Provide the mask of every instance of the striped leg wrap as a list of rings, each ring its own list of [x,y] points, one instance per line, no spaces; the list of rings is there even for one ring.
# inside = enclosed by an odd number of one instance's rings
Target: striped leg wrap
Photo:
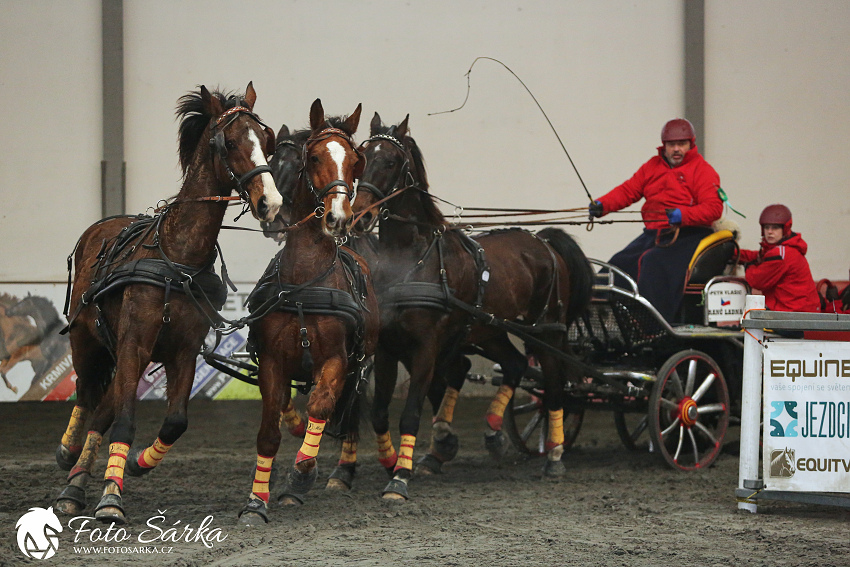
[[[459,393],[459,391],[452,387],[447,387],[447,388],[436,416],[433,419],[433,423],[441,421],[451,424],[453,420],[453,414]]]
[[[298,413],[291,399],[290,399],[286,407],[282,410],[281,415],[282,420],[286,425],[287,429],[293,436],[300,437],[304,436],[305,432],[305,425],[304,421]]]
[[[343,441],[340,458],[338,462],[338,465],[355,464],[357,460],[357,441]]]
[[[116,442],[109,445],[109,458],[104,476],[104,480],[110,480],[116,483],[120,491],[123,491],[123,478],[126,461],[130,446],[125,443]]]
[[[565,439],[563,427],[563,409],[552,411],[548,411],[548,423],[549,427],[547,439],[545,446],[546,451],[563,444]]]
[[[258,454],[254,480],[252,488],[252,495],[262,499],[265,503],[269,503],[270,493],[269,485],[274,457],[266,457]]]
[[[157,438],[153,445],[148,447],[140,454],[137,463],[140,467],[149,469],[157,466],[161,461],[172,446],[174,444],[166,444],[162,442],[160,438]]]
[[[66,430],[61,439],[61,444],[65,447],[69,449],[71,453],[78,453],[82,448],[82,436],[89,413],[86,409],[80,406],[74,406],[73,411]]]
[[[318,452],[323,430],[327,420],[319,420],[309,416],[305,437],[301,447],[296,456],[295,464],[297,464],[306,460],[317,457]]]
[[[389,431],[383,434],[377,435],[378,457],[380,464],[387,469],[395,467],[398,457],[392,443],[391,437]]]
[[[79,458],[77,462],[68,475],[69,480],[82,473],[91,473],[95,461],[96,461],[103,437],[96,431],[89,431],[86,440]]]
[[[402,434],[401,438],[399,452],[396,465],[394,471],[396,472],[402,469],[412,470],[413,460],[413,454],[416,437],[413,435]]]
[[[496,431],[501,431],[504,413],[506,408],[514,393],[514,389],[507,385],[502,384],[499,388],[498,392],[489,407],[486,416],[487,423],[491,430]]]

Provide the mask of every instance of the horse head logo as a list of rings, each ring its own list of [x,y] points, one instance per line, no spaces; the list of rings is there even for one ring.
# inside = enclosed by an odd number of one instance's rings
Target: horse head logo
[[[795,473],[795,449],[786,448],[783,450],[776,450],[771,452],[771,461],[770,465],[769,476],[775,478],[791,478]]]
[[[33,507],[16,522],[17,536],[17,542],[22,552],[29,558],[42,559],[47,559],[55,555],[58,549],[58,534],[63,528],[59,519],[53,511],[52,507],[46,508]]]

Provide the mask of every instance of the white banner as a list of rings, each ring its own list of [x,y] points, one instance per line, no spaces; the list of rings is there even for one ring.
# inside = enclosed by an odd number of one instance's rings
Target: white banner
[[[850,492],[850,343],[826,341],[776,341],[765,343],[763,366],[764,401],[763,430],[763,478],[767,490],[818,492]]]

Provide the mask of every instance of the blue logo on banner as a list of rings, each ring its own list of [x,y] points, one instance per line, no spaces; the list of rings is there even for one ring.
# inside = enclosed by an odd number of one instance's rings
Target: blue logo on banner
[[[798,424],[797,405],[797,401],[772,401],[771,405],[773,409],[770,414],[769,424],[772,429],[770,433],[770,437],[797,437],[798,435],[796,428]]]

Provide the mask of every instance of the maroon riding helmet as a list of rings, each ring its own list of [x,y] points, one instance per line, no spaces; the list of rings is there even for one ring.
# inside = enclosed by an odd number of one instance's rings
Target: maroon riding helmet
[[[667,122],[662,129],[661,134],[661,142],[684,140],[689,140],[693,146],[695,143],[695,131],[692,124],[687,119],[677,118]]]
[[[786,237],[790,236],[792,224],[792,215],[790,209],[784,205],[780,204],[773,204],[766,207],[762,212],[759,219],[759,223],[762,227],[767,224],[781,225],[783,228],[783,236]]]

